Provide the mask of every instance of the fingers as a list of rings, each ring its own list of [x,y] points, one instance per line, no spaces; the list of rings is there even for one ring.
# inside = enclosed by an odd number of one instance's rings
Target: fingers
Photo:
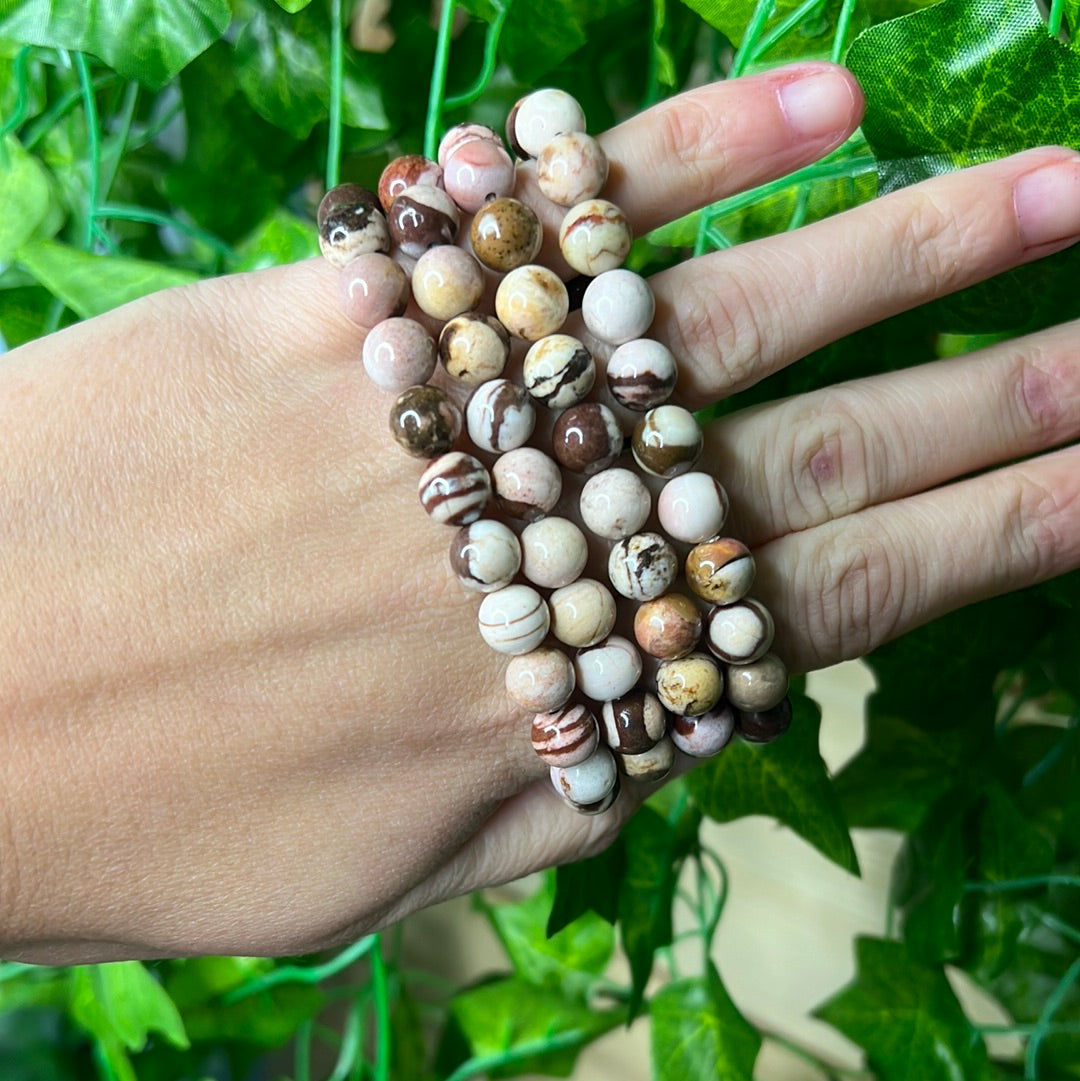
[[[711,255],[652,278],[658,311],[651,333],[670,344],[680,363],[680,392],[694,407],[746,387],[811,351],[874,322],[1069,245],[1080,235],[1080,154],[1062,148],[1043,148],[918,184],[822,222]]]

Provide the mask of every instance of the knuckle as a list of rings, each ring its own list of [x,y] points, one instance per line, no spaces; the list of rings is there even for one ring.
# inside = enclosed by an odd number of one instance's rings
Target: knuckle
[[[1075,362],[1067,364],[1070,371],[1063,371],[1064,365],[1061,359],[1038,347],[1029,344],[1012,358],[1008,383],[1012,386],[1017,432],[1038,435],[1041,442],[1061,427],[1066,414],[1065,403],[1069,396],[1061,392],[1071,370],[1075,368]]]
[[[1061,553],[1070,547],[1071,533],[1067,523],[1076,517],[1075,496],[1071,498],[1048,486],[1025,470],[1016,469],[1007,530],[1007,558],[1012,580],[1009,584],[1015,588],[1041,581],[1058,572]]]
[[[970,248],[967,242],[967,234],[973,231],[954,207],[931,191],[924,189],[912,189],[907,195],[896,229],[897,235],[894,249],[900,262],[899,271],[916,281],[931,282],[944,289],[960,285],[964,265],[969,262]]]
[[[725,136],[725,120],[722,113],[694,94],[686,94],[656,106],[658,140],[658,155],[652,162],[653,167],[662,177],[665,185],[669,185],[671,164],[676,161],[687,185],[709,191],[715,186],[715,177],[725,175],[728,140]]]

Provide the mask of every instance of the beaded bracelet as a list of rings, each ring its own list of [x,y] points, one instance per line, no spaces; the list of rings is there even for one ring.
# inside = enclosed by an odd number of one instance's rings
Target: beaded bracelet
[[[698,758],[719,754],[735,733],[752,743],[773,740],[791,724],[787,669],[771,649],[774,622],[764,605],[748,596],[756,572],[750,551],[722,533],[729,512],[727,492],[710,474],[694,470],[703,450],[703,436],[692,413],[668,402],[677,384],[676,360],[662,342],[646,336],[656,308],[651,288],[641,276],[622,267],[633,237],[622,210],[602,197],[609,163],[572,95],[548,88],[521,98],[507,118],[507,140],[520,162],[535,158],[536,186],[564,214],[558,236],[561,255],[573,272],[585,330],[579,338],[563,331],[572,304],[566,282],[538,262],[544,232],[535,209],[515,197],[518,166],[493,128],[466,122],[447,131],[435,162],[415,154],[393,159],[381,174],[377,193],[346,183],[327,192],[317,212],[321,251],[340,271],[340,296],[347,316],[367,332],[361,352],[365,370],[376,387],[397,395],[389,412],[392,436],[409,455],[430,461],[418,479],[419,502],[433,520],[455,528],[449,547],[450,566],[465,589],[481,595],[478,632],[495,651],[510,655],[505,688],[515,704],[532,714],[531,745],[549,767],[554,790],[580,813],[602,813],[616,800],[620,778],[657,782],[671,770],[677,750]],[[587,533],[557,511],[570,475],[586,477],[576,503],[586,530],[608,546],[607,583],[582,576],[590,556]],[[555,418],[546,450],[532,445],[539,408]],[[464,409],[432,379],[438,366],[468,397]],[[652,530],[653,499],[642,476],[663,478]],[[621,601],[635,601],[633,616],[623,615],[630,638],[618,633]],[[504,376],[513,355],[522,353],[520,384]],[[458,245],[462,215],[472,215],[467,248]],[[628,440],[619,414],[636,419]],[[422,315],[404,317],[410,297]],[[681,572],[689,593],[674,590]],[[495,281],[493,311],[484,301]],[[598,356],[606,377],[597,388]]]

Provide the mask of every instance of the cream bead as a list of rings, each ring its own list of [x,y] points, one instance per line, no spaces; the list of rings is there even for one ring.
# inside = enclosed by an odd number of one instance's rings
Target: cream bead
[[[668,481],[661,492],[657,504],[658,515],[662,527],[672,539],[692,544],[698,544],[717,536],[723,528],[728,516],[729,503],[726,491],[716,479],[704,472],[687,472]]]
[[[519,570],[521,562],[521,548],[517,536],[503,524],[491,519],[481,519],[459,529],[451,540],[449,556],[452,568],[460,583],[466,588],[475,592],[489,593],[509,585]]]
[[[604,539],[619,540],[638,532],[648,519],[651,506],[651,495],[637,474],[628,469],[613,467],[592,475],[582,489],[579,499],[579,507],[583,522],[590,531]]]
[[[527,653],[539,646],[547,635],[550,617],[546,602],[533,588],[523,585],[511,585],[485,596],[479,608],[478,623],[481,635],[486,643],[498,652],[514,655]]]
[[[712,709],[720,699],[723,689],[723,677],[715,661],[705,653],[695,652],[678,659],[664,661],[657,670],[657,695],[665,707],[673,713],[680,715],[688,714],[694,716]]]
[[[542,646],[528,653],[513,657],[507,667],[505,677],[507,693],[516,704],[534,713],[545,713],[560,709],[568,701],[576,686],[576,676],[571,660],[563,651],[556,648]]]
[[[774,634],[774,623],[771,615],[762,603],[749,598],[744,598],[737,603],[715,607],[707,614],[706,643],[711,651],[722,660],[732,664],[748,664],[761,658],[770,649]]]
[[[550,598],[552,632],[557,639],[567,645],[575,647],[586,647],[601,641],[609,634],[614,626],[616,615],[616,604],[611,592],[600,583],[592,579],[582,578],[569,585],[556,590]]]
[[[533,584],[546,588],[555,588],[568,585],[579,577],[587,562],[588,548],[585,536],[575,524],[567,519],[555,516],[546,516],[526,526],[521,535],[523,573]]]
[[[574,660],[578,689],[586,696],[598,702],[613,700],[628,693],[636,684],[642,675],[642,660],[639,652],[631,642],[619,635],[611,635],[605,640],[595,645],[581,649]]]

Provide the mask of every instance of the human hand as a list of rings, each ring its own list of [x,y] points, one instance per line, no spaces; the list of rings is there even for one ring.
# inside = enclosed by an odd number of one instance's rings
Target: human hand
[[[448,531],[429,522],[415,501],[415,469],[386,436],[387,396],[371,389],[357,363],[358,332],[338,311],[332,269],[314,262],[163,293],[14,352],[0,366],[5,502],[0,627],[9,667],[0,677],[3,725],[0,907],[4,955],[48,962],[206,952],[292,954],[343,940],[440,899],[584,854],[609,840],[635,804],[629,785],[610,813],[585,819],[561,807],[527,741],[527,720],[505,700],[501,662],[477,637],[474,605],[444,568]],[[728,417],[707,433],[712,463],[733,498],[732,532],[756,548],[759,595],[777,618],[778,649],[797,671],[853,656],[952,607],[1058,573],[1078,563],[1073,450],[939,488],[973,470],[1061,444],[1077,430],[1077,361],[1067,328],[971,356],[860,382]],[[1042,150],[929,182],[801,231],[739,247],[656,277],[658,335],[678,353],[683,402],[695,406],[733,392],[848,331],[1066,244],[1080,227],[1080,166],[1071,151]],[[622,125],[604,139],[616,169],[607,192],[641,230],[810,162],[843,140],[859,120],[861,98],[848,75],[818,64],[703,88]],[[826,101],[781,110],[778,88],[810,85],[799,74],[816,74]],[[1013,211],[1017,179],[1030,175],[1042,188],[1043,236],[1037,210]],[[1051,201],[1042,166],[1065,161],[1064,189]]]

